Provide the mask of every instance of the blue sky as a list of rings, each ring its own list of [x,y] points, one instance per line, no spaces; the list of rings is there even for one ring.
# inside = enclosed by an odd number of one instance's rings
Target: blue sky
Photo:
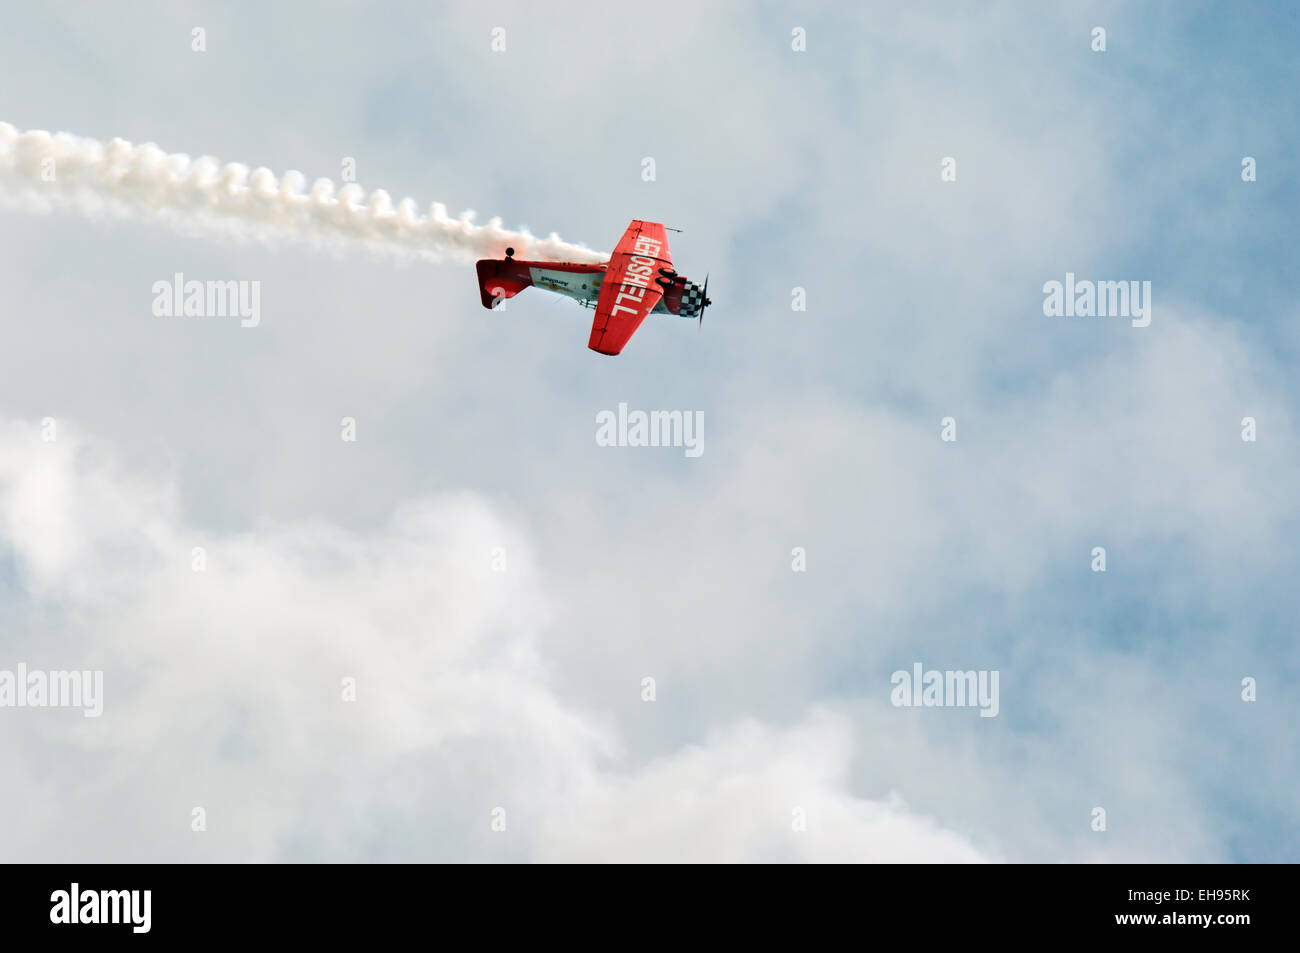
[[[0,670],[18,662],[106,668],[106,714],[92,725],[0,710],[0,752],[20,765],[0,809],[28,821],[12,859],[628,859],[1283,861],[1297,856],[1296,553],[1296,174],[1297,13],[1286,4],[883,5],[850,12],[828,5],[665,5],[654,43],[633,12],[577,3],[562,17],[521,4],[333,4],[310,16],[246,4],[140,5],[129,15],[74,3],[8,13],[0,48],[0,121],[335,177],[352,156],[361,183],[608,249],[633,217],[668,222],[678,270],[712,282],[706,323],[652,318],[616,360],[586,350],[590,312],[533,291],[489,315],[465,265],[413,265],[175,236],[149,224],[0,211],[0,420],[0,567]],[[152,317],[150,286],[173,273],[262,282],[263,324]],[[1000,670],[1000,715],[892,708],[889,675],[918,661],[931,668]],[[1041,288],[1065,276],[1153,282],[1153,322],[1043,316]],[[596,446],[595,414],[619,406],[704,412],[706,452]],[[356,670],[370,707],[324,706],[320,687]],[[187,575],[191,546],[213,552],[212,583]],[[503,579],[475,557],[501,545],[512,557]],[[499,804],[520,820],[494,840],[486,819]],[[47,415],[66,433],[53,448],[33,436]],[[211,805],[213,829],[196,839],[189,811]],[[790,836],[793,807],[809,808],[808,837]],[[358,419],[357,443],[339,441],[340,417]],[[1107,547],[1107,573],[1089,571],[1092,547]],[[957,182],[940,181],[942,157],[957,158]],[[807,550],[808,572],[791,572],[791,548]],[[207,29],[207,52],[190,50],[192,27]],[[1258,181],[1241,181],[1242,157],[1257,159]],[[1257,418],[1258,441],[1240,440],[1244,416]],[[939,440],[945,416],[957,419],[957,442]],[[1246,676],[1258,679],[1258,701],[1239,699]]]

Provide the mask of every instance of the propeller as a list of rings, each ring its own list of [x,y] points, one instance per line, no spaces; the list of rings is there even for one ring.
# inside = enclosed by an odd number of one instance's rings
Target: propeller
[[[699,321],[697,327],[702,328],[702,323],[705,307],[711,303],[707,296],[708,278],[708,273],[706,273],[706,279],[701,292],[702,298],[699,311]]]

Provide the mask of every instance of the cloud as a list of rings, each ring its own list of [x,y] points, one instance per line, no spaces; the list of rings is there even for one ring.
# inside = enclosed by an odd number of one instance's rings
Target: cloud
[[[1256,758],[1265,737],[1290,751],[1297,706],[1282,692],[1247,706],[1239,697],[1241,678],[1261,671],[1285,684],[1295,667],[1276,640],[1297,598],[1285,582],[1297,564],[1292,538],[1300,507],[1281,474],[1297,470],[1295,431],[1279,374],[1238,329],[1171,303],[1151,328],[1093,326],[1090,331],[1122,336],[1122,346],[1008,391],[963,396],[910,408],[885,403],[849,408],[832,396],[774,399],[762,394],[711,423],[717,436],[692,481],[647,467],[648,451],[591,451],[596,484],[636,488],[636,507],[620,496],[596,503],[576,486],[552,525],[566,527],[563,544],[549,543],[550,559],[583,569],[557,596],[561,622],[547,637],[566,677],[631,660],[660,675],[690,707],[677,724],[720,724],[751,713],[770,721],[794,718],[809,699],[855,701],[855,789],[882,798],[893,787],[917,810],[996,838],[1001,852],[1020,859],[1223,860],[1256,813],[1286,814],[1292,757]],[[1001,670],[1001,713],[984,722],[893,711],[884,705],[890,672],[918,661],[940,668]],[[1258,771],[1270,776],[1225,807],[1214,795],[1218,778]],[[1086,826],[1090,809],[1109,808],[1112,837],[1098,837]],[[684,739],[667,728],[643,732],[642,745],[674,747]],[[1262,421],[1268,437],[1243,442],[1241,419]],[[808,572],[791,573],[790,552],[797,545],[808,551]],[[939,440],[941,416],[956,416],[958,441]],[[1107,573],[1090,570],[1094,546],[1108,549]],[[1253,857],[1268,848],[1248,834]]]
[[[693,862],[976,863],[990,860],[966,838],[910,811],[897,795],[878,802],[856,798],[845,792],[852,746],[851,732],[843,719],[822,710],[789,730],[776,732],[754,722],[745,723],[652,764],[628,778],[598,775],[592,786],[571,801],[565,814],[549,822],[542,838],[546,856],[581,862]]]
[[[598,712],[584,711],[556,695],[539,644],[549,617],[546,587],[527,540],[475,495],[449,495],[399,508],[386,529],[362,536],[319,522],[268,527],[255,534],[213,536],[179,523],[175,486],[129,473],[111,448],[62,424],[51,442],[32,424],[0,424],[0,542],[10,553],[11,586],[3,601],[29,628],[6,647],[14,664],[33,654],[50,667],[105,670],[105,711],[94,723],[74,724],[59,712],[7,709],[5,809],[27,818],[5,859],[596,859],[979,860],[981,856],[964,838],[910,815],[901,804],[860,801],[845,789],[851,737],[842,719],[817,711],[788,731],[748,722],[645,767],[622,765],[619,741]],[[206,832],[189,830],[195,807],[206,811]],[[795,806],[807,812],[807,831],[791,830]],[[496,807],[505,810],[505,832],[489,828]],[[343,699],[344,679],[355,679],[356,701]],[[62,631],[38,621],[49,611]]]
[[[1284,253],[1296,205],[1285,193],[1297,63],[1266,16],[1178,17],[1116,5],[1087,12],[1008,5],[965,12],[920,3],[894,15],[665,8],[691,27],[627,53],[636,11],[574,22],[526,6],[337,10],[304,33],[292,13],[205,4],[143,18],[23,9],[0,40],[0,114],[15,123],[131,137],[335,177],[350,156],[362,181],[503,212],[607,249],[633,215],[687,226],[672,246],[684,274],[711,272],[718,302],[701,331],[673,320],[646,325],[622,359],[593,363],[584,346],[591,315],[541,294],[489,315],[462,268],[414,267],[185,239],[127,221],[91,227],[78,216],[0,216],[5,309],[0,390],[4,414],[79,419],[127,460],[91,494],[104,445],[84,441],[83,504],[56,507],[58,472],[27,479],[24,582],[0,545],[5,632],[33,663],[90,657],[113,618],[164,606],[108,559],[175,568],[177,608],[139,631],[195,629],[187,601],[202,598],[214,630],[164,670],[222,686],[194,688],[212,741],[175,760],[178,782],[155,799],[142,747],[112,748],[79,726],[9,736],[21,798],[5,805],[55,841],[65,826],[102,858],[217,849],[179,825],[175,842],[160,843],[156,817],[183,818],[206,790],[227,849],[264,856],[600,857],[612,826],[629,856],[654,853],[639,830],[678,832],[675,813],[621,816],[622,805],[668,801],[678,778],[704,808],[715,785],[690,773],[693,753],[717,765],[753,742],[809,780],[779,782],[749,762],[735,772],[814,806],[803,841],[789,841],[790,805],[757,798],[755,830],[780,827],[752,853],[793,858],[825,828],[827,802],[889,806],[891,792],[993,855],[1019,860],[1283,860],[1296,854],[1296,663],[1287,638],[1297,614],[1294,267]],[[531,543],[534,591],[511,590],[528,631],[497,623],[463,659],[504,643],[524,646],[530,683],[577,727],[484,744],[473,731],[420,735],[422,688],[379,699],[369,689],[391,669],[373,662],[350,720],[337,720],[339,669],[362,672],[348,648],[392,654],[391,637],[282,635],[195,585],[188,563],[195,544],[253,607],[267,604],[255,580],[321,576],[355,599],[369,550],[402,539],[395,501],[424,499],[409,514],[477,503],[489,517],[449,551],[506,545],[512,578]],[[998,719],[933,718],[884,704],[890,670],[913,663],[1003,669]],[[593,446],[593,415],[620,403],[704,411],[710,441],[698,461]],[[266,669],[329,683],[329,704],[307,710],[335,744],[328,762],[274,694],[252,646],[231,646],[259,688],[231,690],[229,668],[199,651],[227,637],[225,618],[292,652]],[[1153,326],[1045,319],[1041,285],[1065,274],[1154,280]],[[154,318],[150,286],[174,274],[262,281],[262,325]],[[389,622],[296,582],[286,620],[318,603],[334,610],[300,624],[390,632]],[[164,739],[179,703],[141,699],[135,727]],[[717,854],[747,822],[744,812],[691,835]],[[92,790],[76,800],[74,769],[119,793],[109,826]],[[552,743],[570,754],[548,800],[540,782]],[[123,664],[116,685],[149,692],[148,670]],[[361,441],[341,445],[334,423],[345,413],[360,420]],[[511,837],[491,835],[484,811],[508,806]],[[799,746],[831,753],[829,767],[777,754]],[[659,678],[659,702],[640,703],[634,687],[646,673]],[[958,418],[959,444],[937,441],[939,418]],[[1089,29],[1107,25],[1111,52],[1090,52]],[[1110,571],[1091,574],[1088,550],[1108,546]],[[193,23],[209,28],[209,52],[189,52]],[[1087,829],[1093,806],[1109,809],[1108,835]],[[1260,159],[1257,184],[1237,177],[1244,154]],[[1244,675],[1259,676],[1258,703],[1237,698]],[[809,572],[789,572],[793,545],[808,548]],[[124,513],[94,541],[77,528]],[[808,52],[789,49],[794,23],[808,28]],[[508,29],[509,52],[490,51],[493,26]],[[1259,420],[1259,442],[1239,440],[1245,415]],[[940,182],[941,157],[957,158],[958,181]],[[809,311],[791,312],[791,287],[807,288]],[[472,602],[497,598],[502,580],[489,577]],[[644,156],[657,159],[658,180],[641,179]],[[618,108],[589,110],[578,89]],[[118,503],[136,485],[145,510]]]

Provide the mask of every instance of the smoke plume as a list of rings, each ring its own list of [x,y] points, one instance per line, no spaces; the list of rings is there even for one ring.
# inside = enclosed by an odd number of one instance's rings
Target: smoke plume
[[[554,233],[545,239],[503,228],[499,217],[477,226],[471,211],[452,219],[443,205],[435,202],[424,215],[409,197],[394,205],[387,192],[376,189],[367,196],[361,186],[349,183],[338,190],[330,179],[317,179],[308,190],[303,174],[292,170],[279,177],[266,168],[252,169],[237,163],[222,164],[213,158],[167,153],[152,143],[135,145],[118,137],[107,142],[36,130],[22,132],[0,121],[0,204],[40,211],[69,207],[93,216],[108,215],[158,221],[187,234],[215,234],[273,244],[295,242],[340,253],[360,249],[398,258],[471,261],[481,257],[498,257],[511,245],[523,259],[601,262],[609,256],[562,240]]]

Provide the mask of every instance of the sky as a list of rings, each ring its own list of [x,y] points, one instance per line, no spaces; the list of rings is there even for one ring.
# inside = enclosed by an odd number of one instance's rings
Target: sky
[[[711,286],[704,324],[656,314],[614,359],[587,350],[591,311],[533,289],[495,313],[482,309],[472,267],[177,234],[155,223],[0,207],[0,669],[102,670],[103,713],[0,706],[4,861],[1282,862],[1300,855],[1297,534],[1297,130],[1297,11],[1287,3],[706,4],[328,3],[302,10],[247,3],[50,3],[6,9],[0,40],[0,121],[338,179],[350,161],[361,184],[609,251],[633,218],[667,223],[676,269]],[[156,316],[153,285],[175,275],[259,283],[261,318]],[[1151,322],[1044,314],[1045,283],[1078,280],[1150,282]],[[703,451],[598,444],[597,416],[620,407],[702,414]],[[894,704],[892,675],[922,669],[998,673],[998,712]]]

